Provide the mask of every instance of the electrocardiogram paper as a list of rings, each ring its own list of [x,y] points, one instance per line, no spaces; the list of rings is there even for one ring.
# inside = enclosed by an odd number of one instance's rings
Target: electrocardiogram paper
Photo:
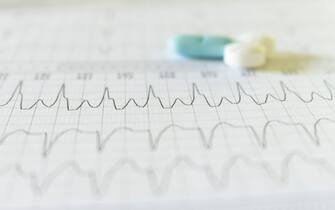
[[[24,204],[37,204],[90,202],[148,201],[158,199],[200,198],[209,196],[227,198],[252,195],[262,196],[285,193],[333,191],[335,182],[334,147],[335,110],[333,105],[335,88],[333,73],[327,71],[309,74],[265,73],[245,72],[241,74],[218,63],[140,63],[122,62],[117,65],[113,63],[102,63],[90,71],[76,71],[84,66],[92,66],[92,63],[81,63],[49,64],[49,69],[59,69],[55,71],[45,71],[45,63],[40,71],[26,73],[12,69],[20,69],[18,64],[5,64],[13,71],[0,73],[1,153],[0,186],[2,190],[1,203],[11,205],[18,202]],[[35,65],[25,63],[26,68]],[[109,72],[102,69],[114,69]]]
[[[276,7],[266,1],[252,5],[247,9],[242,1],[219,1],[194,3],[173,1],[131,3],[124,1],[89,3],[56,3],[13,8],[10,4],[3,5],[0,15],[0,208],[21,207],[25,208],[58,209],[76,207],[80,209],[122,209],[156,209],[188,207],[194,209],[305,209],[322,209],[334,205],[335,173],[334,141],[335,119],[335,98],[334,51],[331,43],[334,38],[334,20],[332,1],[324,0],[307,4],[303,1],[279,1]],[[177,33],[203,33],[235,35],[242,29],[265,30],[277,36],[281,53],[258,72],[230,69],[218,62],[193,62],[171,61],[165,50],[165,40]],[[263,11],[257,15],[249,11]],[[234,14],[247,14],[238,17]]]

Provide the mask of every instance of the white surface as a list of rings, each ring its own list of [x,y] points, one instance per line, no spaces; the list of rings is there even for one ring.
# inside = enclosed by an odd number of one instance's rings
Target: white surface
[[[267,56],[267,51],[265,47],[264,46],[257,43],[248,43],[236,42],[238,43],[233,43],[226,46],[225,46],[223,51],[224,57],[224,63],[229,66],[235,68],[254,68],[261,67],[266,64]]]
[[[140,209],[174,208],[213,209],[262,209],[332,209],[335,185],[334,152],[334,64],[334,22],[334,1],[260,1],[251,4],[247,1],[158,1],[83,2],[76,1],[63,4],[54,1],[50,7],[42,0],[19,8],[5,0],[0,15],[1,46],[0,51],[0,132],[0,207],[35,208],[59,207],[97,209],[109,208]],[[219,63],[161,61],[170,59],[165,50],[167,39],[177,33],[202,33],[234,35],[245,31],[265,31],[277,37],[280,54],[270,60],[260,73],[249,71],[237,72]]]

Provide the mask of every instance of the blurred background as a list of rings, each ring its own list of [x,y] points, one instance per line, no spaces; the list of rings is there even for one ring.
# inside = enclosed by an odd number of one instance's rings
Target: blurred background
[[[278,50],[309,54],[322,57],[335,57],[334,47],[335,39],[335,1],[331,0],[308,1],[302,0],[271,1],[265,0],[248,1],[244,0],[212,0],[208,1],[174,0],[165,1],[143,0],[122,0],[116,1],[86,0],[0,0],[0,61],[29,61],[98,60],[168,60],[173,59],[166,50],[166,42],[170,37],[180,33],[225,35],[232,36],[246,32],[264,32],[272,35],[278,40]]]

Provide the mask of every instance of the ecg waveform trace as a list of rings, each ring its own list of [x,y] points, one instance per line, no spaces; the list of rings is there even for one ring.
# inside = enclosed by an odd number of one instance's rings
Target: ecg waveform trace
[[[219,174],[216,174],[213,166],[206,164],[198,163],[187,157],[181,156],[174,158],[170,163],[165,166],[164,170],[160,173],[156,172],[154,168],[148,168],[140,166],[136,160],[127,158],[118,160],[114,165],[108,168],[100,180],[99,180],[95,171],[84,169],[79,164],[74,161],[70,161],[62,163],[54,169],[43,178],[39,178],[39,175],[34,172],[27,171],[19,164],[13,164],[0,168],[0,177],[8,173],[13,172],[23,179],[29,182],[32,192],[37,194],[41,194],[49,189],[56,180],[63,174],[69,171],[73,171],[75,176],[83,177],[87,179],[92,194],[103,194],[107,192],[114,177],[117,173],[121,173],[122,168],[129,167],[137,175],[145,177],[153,193],[164,193],[168,191],[169,185],[173,179],[173,173],[179,166],[205,175],[207,184],[218,190],[223,190],[229,187],[230,172],[232,171],[237,163],[241,162],[253,168],[260,170],[277,185],[288,184],[290,176],[290,166],[294,160],[299,160],[309,164],[323,169],[335,179],[335,166],[328,161],[322,158],[312,158],[305,154],[295,151],[286,155],[281,162],[279,173],[274,169],[269,162],[263,161],[255,161],[243,155],[235,155],[231,157],[219,166]]]
[[[202,92],[196,83],[192,83],[191,92],[191,98],[188,102],[178,97],[172,100],[172,102],[167,105],[162,101],[162,97],[156,94],[153,86],[149,84],[147,93],[145,95],[145,99],[142,104],[136,101],[136,99],[131,97],[122,105],[117,105],[115,98],[111,95],[109,87],[104,87],[100,98],[94,103],[84,98],[76,107],[71,107],[71,100],[66,93],[66,84],[62,84],[57,92],[57,94],[52,102],[47,103],[41,98],[36,99],[36,101],[29,105],[24,106],[24,95],[22,91],[24,82],[20,81],[14,89],[7,100],[3,103],[0,106],[6,106],[16,98],[20,97],[19,104],[21,110],[30,110],[34,108],[39,104],[47,108],[51,108],[58,104],[59,100],[65,99],[67,111],[75,111],[86,105],[91,108],[100,108],[105,101],[108,100],[112,101],[113,106],[115,110],[124,110],[131,104],[132,104],[139,108],[145,108],[149,104],[151,97],[158,101],[162,109],[171,109],[178,104],[181,104],[185,106],[192,106],[198,96],[202,97],[207,105],[213,108],[222,106],[226,103],[233,104],[240,104],[244,96],[252,100],[253,103],[257,105],[262,105],[268,103],[271,99],[275,101],[282,102],[287,101],[287,97],[289,93],[296,97],[300,102],[309,103],[313,102],[316,98],[331,101],[334,99],[334,86],[326,80],[322,80],[323,84],[327,91],[327,94],[322,94],[315,91],[310,92],[308,97],[305,98],[296,91],[292,90],[284,81],[278,81],[280,88],[280,94],[278,93],[275,95],[271,93],[266,93],[263,100],[257,98],[245,90],[240,82],[235,82],[235,87],[237,95],[234,99],[224,96],[219,96],[219,101],[216,103],[211,102],[208,96]]]
[[[252,125],[235,125],[228,122],[220,122],[216,124],[210,129],[210,133],[208,137],[205,135],[204,130],[200,127],[186,127],[176,124],[172,124],[168,125],[161,130],[159,132],[156,136],[153,135],[151,130],[145,129],[136,129],[129,127],[121,127],[115,128],[104,137],[102,137],[100,131],[91,131],[74,128],[70,128],[55,134],[53,138],[50,138],[48,132],[32,132],[22,129],[9,132],[2,136],[0,140],[0,145],[2,145],[9,137],[14,136],[19,133],[23,133],[25,135],[37,137],[40,136],[43,138],[43,144],[41,151],[41,155],[46,156],[50,153],[54,145],[59,141],[68,133],[74,133],[85,134],[89,136],[94,136],[91,141],[95,142],[97,152],[102,152],[109,141],[112,141],[114,135],[119,132],[145,133],[147,136],[148,147],[153,150],[159,149],[159,143],[164,134],[176,129],[184,131],[194,131],[200,138],[200,142],[204,149],[210,149],[215,146],[214,139],[215,134],[219,128],[224,127],[239,129],[244,129],[248,131],[251,131],[257,144],[261,148],[266,149],[267,145],[267,134],[271,126],[277,125],[297,127],[301,128],[307,135],[310,141],[316,146],[320,145],[321,141],[318,135],[318,127],[324,122],[335,124],[335,120],[327,118],[319,118],[314,122],[312,132],[302,123],[290,123],[278,120],[272,120],[265,123],[260,134]]]

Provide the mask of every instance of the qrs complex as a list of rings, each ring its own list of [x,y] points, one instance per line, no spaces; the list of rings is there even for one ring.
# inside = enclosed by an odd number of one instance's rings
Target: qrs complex
[[[27,171],[19,164],[11,164],[4,167],[0,168],[0,177],[12,172],[16,173],[19,177],[29,182],[31,189],[34,193],[41,194],[48,190],[57,179],[67,172],[71,172],[76,176],[81,177],[86,179],[93,194],[103,194],[107,192],[116,175],[122,171],[122,169],[127,167],[131,169],[131,172],[138,176],[142,176],[145,180],[153,193],[163,193],[168,191],[171,183],[175,178],[174,173],[178,168],[182,167],[186,170],[190,170],[205,176],[207,182],[213,189],[223,190],[229,187],[230,175],[234,168],[238,163],[242,163],[250,167],[261,171],[276,184],[288,184],[290,176],[290,166],[294,160],[299,160],[316,167],[319,171],[320,168],[335,178],[335,166],[324,159],[306,156],[304,153],[292,152],[285,156],[281,163],[279,172],[276,171],[268,161],[255,161],[246,156],[240,155],[236,155],[231,157],[220,165],[219,174],[215,173],[214,167],[208,164],[198,163],[187,157],[183,156],[176,157],[173,161],[166,165],[160,174],[154,168],[141,166],[136,160],[127,158],[120,159],[116,163],[110,166],[99,181],[97,174],[94,170],[83,169],[77,162],[73,161],[65,162],[54,169],[42,178],[35,172]]]
[[[310,131],[307,126],[302,123],[293,123],[277,120],[270,120],[265,123],[261,132],[259,133],[252,125],[237,125],[227,122],[219,122],[211,128],[209,136],[206,136],[204,130],[199,127],[187,127],[176,124],[171,124],[166,126],[155,136],[151,130],[147,129],[136,129],[129,127],[121,127],[115,128],[104,137],[101,136],[101,132],[97,131],[90,131],[74,128],[70,128],[57,133],[52,137],[49,136],[48,132],[31,132],[23,129],[15,130],[4,135],[0,140],[0,144],[3,144],[10,137],[20,133],[30,136],[40,136],[43,138],[43,142],[41,151],[41,155],[48,156],[55,144],[61,140],[67,133],[77,133],[95,136],[91,140],[95,142],[97,152],[102,152],[108,143],[108,142],[113,140],[114,135],[120,132],[143,133],[147,134],[147,142],[150,149],[155,150],[159,148],[159,144],[166,133],[170,132],[174,129],[180,130],[185,132],[187,131],[191,131],[199,135],[201,145],[206,149],[211,149],[215,144],[214,139],[216,131],[221,127],[226,127],[229,129],[243,129],[252,133],[256,143],[261,148],[266,148],[268,144],[268,137],[269,129],[275,126],[289,126],[301,128],[313,145],[318,146],[321,142],[318,132],[319,128],[324,121],[335,125],[335,120],[327,118],[319,118],[314,122],[312,131]]]
[[[190,100],[184,100],[178,97],[173,99],[169,104],[164,104],[161,96],[157,95],[153,86],[149,85],[147,89],[146,98],[143,103],[138,102],[136,99],[131,97],[125,101],[124,105],[117,105],[116,98],[111,95],[110,88],[104,87],[100,98],[94,103],[86,99],[82,100],[78,106],[71,106],[71,100],[66,93],[66,85],[62,83],[53,101],[49,103],[47,103],[41,98],[36,99],[36,101],[29,105],[24,105],[24,101],[23,86],[24,82],[20,81],[17,85],[8,99],[3,103],[0,106],[4,107],[10,103],[18,97],[19,97],[19,106],[21,110],[30,110],[41,104],[44,108],[51,108],[57,105],[60,100],[65,100],[66,104],[66,109],[69,111],[75,111],[86,106],[93,109],[100,108],[105,101],[111,101],[115,110],[125,110],[128,106],[133,105],[139,108],[143,108],[147,107],[151,99],[158,101],[162,109],[171,109],[178,104],[185,106],[192,106],[197,98],[198,97],[204,99],[206,105],[212,108],[223,106],[225,103],[234,104],[240,104],[244,98],[250,99],[256,105],[263,105],[272,100],[282,102],[287,101],[288,94],[291,94],[304,103],[310,103],[317,98],[328,101],[332,101],[334,98],[334,93],[335,88],[327,81],[323,79],[323,84],[327,91],[326,95],[315,91],[310,92],[308,97],[305,98],[295,91],[288,87],[285,82],[279,80],[280,88],[280,94],[276,94],[277,96],[271,93],[266,93],[264,99],[260,100],[256,97],[246,91],[242,84],[236,81],[235,86],[237,97],[232,97],[220,96],[218,102],[214,102],[202,92],[196,83],[192,83]]]

